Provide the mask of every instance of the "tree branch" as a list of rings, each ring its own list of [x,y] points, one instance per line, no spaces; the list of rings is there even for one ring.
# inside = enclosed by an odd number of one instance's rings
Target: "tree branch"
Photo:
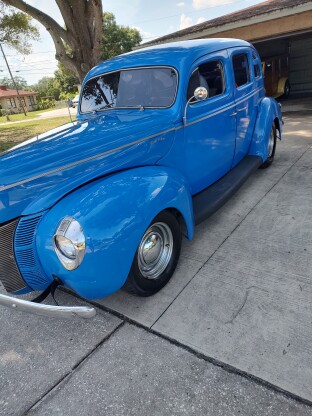
[[[56,58],[75,74],[81,81],[85,75],[92,67],[98,63],[101,57],[101,50],[103,35],[103,9],[101,0],[55,0],[64,20],[65,28],[62,27],[52,18],[38,9],[28,4],[23,0],[2,0],[0,3],[15,7],[20,10],[26,13],[41,23],[49,32],[53,40],[56,51]],[[69,52],[70,47],[71,53]]]
[[[28,14],[38,21],[49,31],[58,33],[59,36],[67,42],[68,35],[67,31],[60,26],[57,22],[48,15],[44,13],[36,8],[26,3],[22,0],[1,0],[7,5],[15,7],[24,12]]]

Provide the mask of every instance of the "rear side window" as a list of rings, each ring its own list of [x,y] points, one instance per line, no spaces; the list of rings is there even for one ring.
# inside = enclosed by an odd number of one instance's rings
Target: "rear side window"
[[[187,93],[187,100],[194,96],[194,92],[196,88],[200,86],[206,88],[208,92],[208,98],[210,98],[221,94],[224,92],[225,88],[224,74],[223,65],[221,61],[216,60],[206,62],[200,65],[192,74],[189,81]],[[190,102],[196,102],[195,99]]]
[[[258,64],[254,64],[254,70],[255,78],[259,78],[261,76],[261,72],[259,64],[257,63]]]
[[[235,83],[237,88],[250,82],[250,71],[248,61],[248,55],[243,53],[244,54],[238,54],[233,56],[233,66]]]

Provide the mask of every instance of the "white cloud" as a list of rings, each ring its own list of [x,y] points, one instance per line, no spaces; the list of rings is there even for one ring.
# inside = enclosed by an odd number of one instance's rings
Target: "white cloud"
[[[182,14],[180,18],[180,30],[185,29],[193,25],[193,21],[191,17],[189,17],[184,14]]]
[[[199,17],[196,22],[197,23],[194,23],[192,18],[187,16],[184,14],[182,14],[180,18],[180,30],[185,29],[195,24],[199,24],[205,22],[207,19],[203,17]]]
[[[180,2],[176,4],[176,6],[181,8],[185,6],[185,3],[184,2]]]
[[[234,0],[193,0],[192,2],[192,6],[193,8],[198,10],[213,7],[220,6],[233,3],[237,0]]]
[[[199,24],[205,22],[207,19],[203,17],[199,17],[196,22],[196,24]]]
[[[146,41],[153,39],[152,38],[158,37],[150,32],[145,31],[139,27],[137,26],[132,26],[132,28],[137,29],[140,33],[142,37],[143,41],[142,39],[143,43],[146,39]]]

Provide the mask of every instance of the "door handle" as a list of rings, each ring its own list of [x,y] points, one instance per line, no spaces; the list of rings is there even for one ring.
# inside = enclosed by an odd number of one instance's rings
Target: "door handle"
[[[232,112],[234,113],[230,114],[231,117],[234,116],[238,115],[237,114],[237,112]]]
[[[247,106],[239,109],[237,109],[237,112],[241,112],[247,110]]]

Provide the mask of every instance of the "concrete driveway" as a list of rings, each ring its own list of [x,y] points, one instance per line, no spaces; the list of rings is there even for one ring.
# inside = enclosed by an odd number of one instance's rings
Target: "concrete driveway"
[[[276,159],[269,169],[257,171],[231,200],[211,218],[197,227],[194,242],[185,241],[179,266],[171,282],[162,292],[151,298],[135,298],[120,292],[99,303],[193,349],[218,362],[223,363],[312,402],[312,148],[312,111],[302,118],[295,113],[286,113],[284,139],[277,147]]]
[[[118,415],[312,415],[312,149],[312,112],[286,114],[284,140],[278,144],[275,162],[269,169],[257,171],[231,200],[211,218],[197,227],[194,242],[185,241],[178,269],[170,282],[160,293],[150,298],[136,298],[121,291],[97,303],[99,308],[97,317],[90,321],[59,321],[26,315],[1,308],[0,371],[0,414],[75,415],[95,414]],[[66,294],[57,293],[65,304],[81,302]]]

